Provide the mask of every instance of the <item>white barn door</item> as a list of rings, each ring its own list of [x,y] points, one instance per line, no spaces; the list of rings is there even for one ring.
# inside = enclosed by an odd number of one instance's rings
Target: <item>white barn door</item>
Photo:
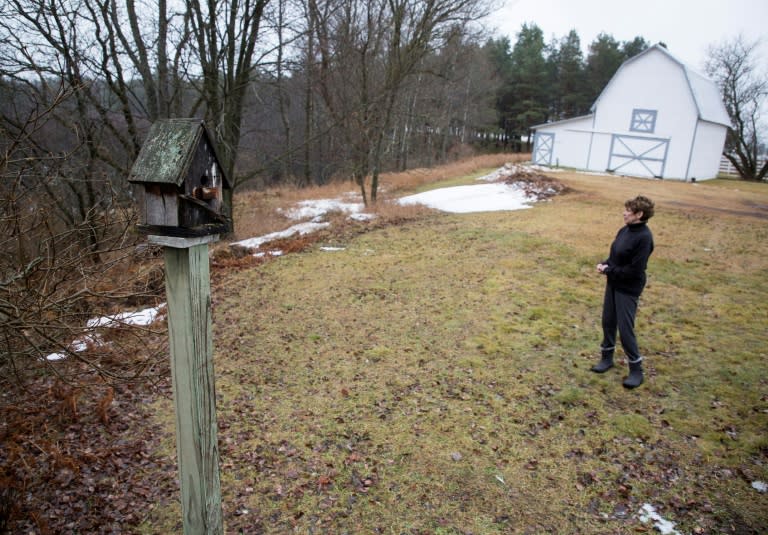
[[[669,139],[613,134],[611,142],[608,166],[607,171],[612,172],[618,172],[629,175],[663,178],[669,145]]]
[[[552,161],[555,133],[536,132],[534,140],[534,144],[532,156],[532,161],[534,164],[541,165],[550,166]]]

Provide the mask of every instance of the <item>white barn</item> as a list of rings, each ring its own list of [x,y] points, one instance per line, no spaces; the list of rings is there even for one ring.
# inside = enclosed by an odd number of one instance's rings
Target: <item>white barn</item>
[[[689,180],[704,180],[716,177],[730,120],[716,83],[693,71],[673,56],[663,46],[655,45],[623,63],[595,101],[589,115],[534,126],[535,133],[532,159],[535,164],[550,166],[562,166],[621,175]]]

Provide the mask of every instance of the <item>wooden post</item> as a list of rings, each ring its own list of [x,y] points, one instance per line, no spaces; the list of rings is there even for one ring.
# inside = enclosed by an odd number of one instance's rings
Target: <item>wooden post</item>
[[[194,238],[181,238],[162,236],[149,236],[149,242],[164,246],[172,376],[176,418],[177,451],[183,515],[183,531],[185,535],[222,534],[223,530],[217,433],[214,367],[212,356],[213,349],[209,268],[208,243],[218,240],[218,234]]]

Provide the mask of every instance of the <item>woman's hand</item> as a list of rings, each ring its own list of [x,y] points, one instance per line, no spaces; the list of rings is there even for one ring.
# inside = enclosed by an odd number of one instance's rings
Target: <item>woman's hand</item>
[[[597,264],[596,268],[598,272],[599,273],[604,274],[606,269],[608,268],[608,264],[600,263],[601,264]]]

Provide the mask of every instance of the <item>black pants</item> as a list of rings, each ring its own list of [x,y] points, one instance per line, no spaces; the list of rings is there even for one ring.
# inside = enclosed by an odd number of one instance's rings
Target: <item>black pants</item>
[[[634,325],[639,298],[614,290],[611,284],[606,284],[602,316],[603,340],[601,346],[603,350],[612,350],[616,344],[616,334],[618,330],[622,346],[627,357],[630,362],[637,362],[642,360],[638,347],[634,331]]]

